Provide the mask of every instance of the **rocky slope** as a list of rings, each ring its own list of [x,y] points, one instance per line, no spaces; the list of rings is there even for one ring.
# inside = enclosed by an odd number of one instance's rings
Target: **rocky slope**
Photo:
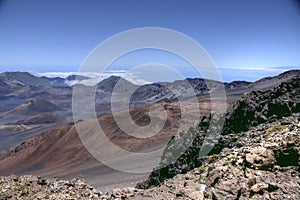
[[[132,199],[170,199],[174,198],[181,199],[277,199],[299,199],[300,195],[300,178],[299,174],[300,156],[300,115],[298,114],[291,117],[285,118],[272,123],[262,124],[238,135],[228,135],[233,141],[237,141],[233,148],[224,148],[221,153],[208,156],[203,158],[201,166],[190,171],[185,174],[180,174],[171,179],[165,180],[162,184],[157,187],[145,190],[137,195]]]
[[[299,175],[300,155],[300,114],[294,114],[293,116],[274,121],[276,122],[262,124],[252,128],[248,131],[237,135],[226,135],[236,144],[231,148],[225,148],[218,154],[203,157],[201,166],[193,169],[184,174],[179,174],[171,179],[165,180],[157,187],[153,187],[144,190],[132,188],[116,189],[104,194],[79,179],[74,179],[69,181],[29,176],[15,177],[17,176],[0,177],[0,198],[5,199],[120,199],[221,199],[299,199],[300,195],[300,179]]]
[[[226,123],[224,133],[245,131],[249,128],[265,122],[275,120],[286,116],[290,116],[292,113],[296,113],[300,112],[300,78],[293,78],[292,80],[283,83],[279,86],[273,89],[266,92],[262,91],[254,91],[246,95],[242,96],[238,103],[235,104],[232,112],[228,114]]]
[[[94,188],[86,183],[82,180],[77,178],[68,181],[66,180],[59,180],[51,178],[42,178],[38,176],[26,176],[18,177],[13,175],[6,177],[0,177],[0,199],[28,199],[26,200],[38,199],[42,200],[43,199],[98,199],[100,195]]]
[[[295,78],[285,83],[283,83],[274,89],[263,92],[262,91],[258,92],[254,91],[242,97],[240,101],[233,105],[233,109],[227,113],[225,124],[222,135],[211,140],[212,144],[216,144],[211,150],[210,154],[218,154],[225,148],[231,148],[241,145],[237,139],[231,139],[237,137],[244,131],[263,123],[269,123],[284,118],[282,117],[290,116],[294,113],[299,113],[300,97],[300,78]],[[161,159],[161,166],[162,166],[177,155],[181,155],[176,161],[167,166],[156,169],[152,172],[147,181],[139,184],[138,188],[146,188],[152,185],[159,185],[165,180],[173,177],[177,174],[184,173],[194,168],[202,165],[203,161],[199,156],[199,152],[203,143],[205,136],[207,133],[210,117],[203,117],[202,120],[197,127],[192,128],[186,133],[180,134],[172,138]],[[177,144],[189,144],[190,147],[185,151],[181,150],[181,145]],[[231,133],[231,137],[227,136]]]

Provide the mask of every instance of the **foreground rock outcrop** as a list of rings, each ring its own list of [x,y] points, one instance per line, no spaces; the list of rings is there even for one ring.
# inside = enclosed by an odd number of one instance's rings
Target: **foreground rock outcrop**
[[[262,124],[238,135],[227,135],[238,142],[233,148],[224,148],[220,153],[205,157],[201,166],[190,171],[185,174],[179,174],[171,179],[165,180],[160,186],[148,189],[137,195],[134,199],[170,199],[174,198],[181,199],[270,199],[300,199],[300,177],[299,173],[300,157],[300,116],[298,114],[291,117],[285,118],[272,123]]]
[[[36,176],[22,176],[20,177],[12,175],[13,176],[0,177],[0,199],[26,199],[30,200],[35,199],[93,199],[99,199],[101,194],[91,186],[80,179],[64,180],[59,180],[51,178],[43,178]]]
[[[242,131],[247,131],[251,127],[267,122],[274,121],[283,117],[291,116],[293,112],[294,113],[300,113],[300,78],[295,78],[283,83],[271,90],[265,91],[254,91],[246,95],[242,96],[240,100],[233,106],[233,111],[228,114],[226,122],[224,128],[224,134],[232,132],[238,133]]]

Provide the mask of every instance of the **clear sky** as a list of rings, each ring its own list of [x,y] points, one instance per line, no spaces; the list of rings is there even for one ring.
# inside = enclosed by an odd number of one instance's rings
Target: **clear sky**
[[[1,0],[0,5],[0,71],[11,71],[15,70],[43,72],[56,71],[77,71],[80,65],[91,50],[98,44],[114,34],[133,28],[153,26],[168,28],[179,31],[193,38],[204,47],[219,67],[224,68],[268,68],[284,66],[300,66],[300,4],[294,0],[162,0],[59,0],[29,0],[25,1],[15,0]],[[150,56],[155,61],[167,59],[169,57],[158,53],[149,51],[125,58],[114,64],[118,66],[136,65],[135,60],[141,62],[148,61]],[[170,59],[170,65],[179,66],[184,64],[175,59]]]

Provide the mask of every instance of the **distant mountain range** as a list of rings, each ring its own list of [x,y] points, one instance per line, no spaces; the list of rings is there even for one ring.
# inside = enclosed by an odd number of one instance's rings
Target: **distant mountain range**
[[[189,97],[195,95],[205,95],[210,93],[217,92],[220,88],[224,87],[228,95],[238,95],[255,90],[265,90],[277,86],[282,82],[286,81],[300,75],[300,70],[291,70],[274,77],[264,78],[255,82],[235,81],[228,83],[224,83],[212,80],[207,80],[200,78],[188,78],[184,80],[179,80],[172,82],[161,82],[139,86],[132,83],[120,77],[112,76],[103,80],[97,84],[96,99],[96,108],[98,114],[110,112],[110,99],[116,85],[120,81],[123,88],[135,90],[130,99],[132,107],[139,107],[151,104],[164,99],[176,99],[177,96]],[[17,107],[24,107],[32,100],[47,102],[60,108],[52,111],[63,118],[68,120],[72,120],[71,105],[73,86],[67,85],[67,81],[84,80],[88,78],[84,76],[78,76],[72,75],[66,78],[58,78],[38,77],[26,72],[6,72],[0,74],[0,97],[1,101],[0,110],[0,124],[15,123],[33,115],[16,116],[16,111]],[[82,85],[82,87],[91,87]]]

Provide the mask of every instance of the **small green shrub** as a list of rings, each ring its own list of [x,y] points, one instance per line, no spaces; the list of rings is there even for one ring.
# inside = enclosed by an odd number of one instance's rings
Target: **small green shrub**
[[[233,133],[231,137],[231,140],[234,141],[237,139],[237,134],[235,133]]]
[[[150,189],[156,188],[155,187],[155,185],[151,185],[147,188]]]
[[[273,126],[268,129],[267,128],[266,134],[270,134],[281,131],[287,128],[285,127],[287,126],[280,125],[276,125],[274,126]]]
[[[237,156],[233,155],[229,157],[229,160],[232,161],[237,159]]]
[[[205,182],[204,178],[205,179],[203,176],[200,176],[200,177],[197,181],[198,184],[204,184]]]
[[[21,187],[19,186],[15,186],[14,185],[13,190],[21,190]]]
[[[24,184],[20,185],[17,185],[13,187],[13,190],[22,191],[22,194],[26,194],[25,195],[30,193],[30,187],[29,189],[28,185]]]
[[[198,168],[200,173],[203,173],[205,171],[205,167],[202,165]]]
[[[218,156],[217,154],[212,154],[214,155],[210,156],[209,161],[209,163],[211,163],[217,160]]]

